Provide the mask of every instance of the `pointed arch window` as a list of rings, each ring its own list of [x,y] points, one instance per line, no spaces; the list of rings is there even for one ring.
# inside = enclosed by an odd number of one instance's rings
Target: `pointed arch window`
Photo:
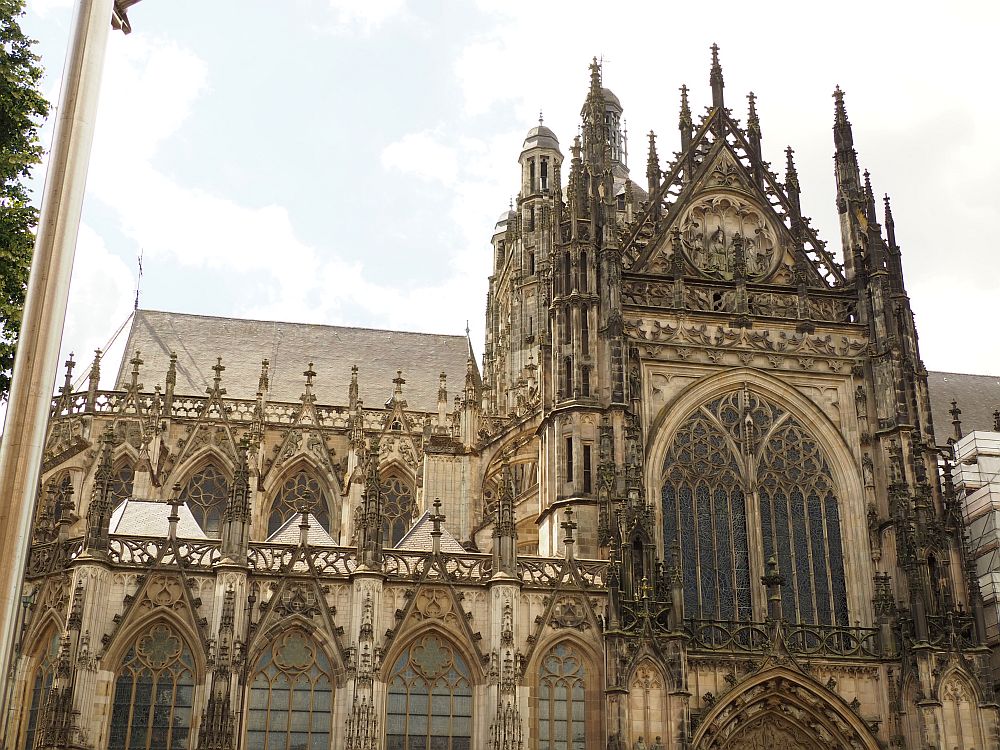
[[[395,546],[400,540],[412,524],[415,510],[414,490],[412,484],[405,478],[397,473],[391,473],[383,477],[381,484],[383,521],[384,543],[388,546]]]
[[[158,622],[141,632],[126,653],[116,678],[108,750],[187,750],[190,733],[195,676],[193,658],[182,637],[168,623]]]
[[[629,712],[630,748],[643,736],[647,747],[652,747],[669,733],[666,721],[666,693],[662,676],[658,669],[647,662],[638,666],[629,684],[628,708]]]
[[[23,750],[32,750],[42,711],[53,684],[56,662],[59,653],[60,639],[58,632],[52,632],[51,636],[41,644],[41,649],[35,669],[30,691],[26,698],[26,712],[21,715],[27,716],[27,724],[24,735]]]
[[[560,643],[551,649],[541,661],[538,676],[538,705],[537,712],[538,750],[586,750],[586,687],[588,676],[584,660],[576,649],[569,643]]]
[[[189,478],[182,489],[180,497],[188,506],[202,530],[209,535],[218,535],[229,492],[229,483],[225,474],[219,466],[212,461],[204,465]]]
[[[749,518],[759,524],[764,549],[760,550],[763,561],[774,556],[788,583],[782,587],[783,616],[794,622],[847,624],[848,618],[839,506],[830,467],[817,441],[797,418],[746,387],[717,399],[695,410],[678,429],[664,461],[662,490],[664,538],[668,554],[674,549],[683,569],[686,616],[705,619],[752,619],[750,582],[764,571],[751,577],[748,532]]]
[[[293,750],[329,747],[332,728],[333,704],[333,674],[328,658],[316,641],[300,629],[296,628],[283,634],[267,649],[257,662],[250,690],[247,718],[246,750]]]
[[[471,749],[472,721],[472,682],[469,667],[458,652],[442,636],[432,632],[421,637],[402,653],[396,661],[389,679],[386,716],[386,750],[467,750]]]
[[[132,498],[133,494],[134,478],[135,470],[133,464],[128,460],[123,460],[113,471],[110,486],[110,493],[112,500],[112,504],[116,505],[124,500]]]
[[[268,518],[268,535],[272,534],[291,518],[299,513],[305,508],[314,515],[325,530],[330,531],[330,513],[326,496],[315,476],[303,469],[287,478],[278,491],[272,503]]]

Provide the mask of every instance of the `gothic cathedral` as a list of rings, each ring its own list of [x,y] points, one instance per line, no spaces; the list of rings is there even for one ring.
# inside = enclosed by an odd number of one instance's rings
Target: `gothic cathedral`
[[[764,160],[753,94],[744,126],[726,106],[718,49],[712,47],[712,106],[695,119],[681,90],[679,153],[663,167],[651,132],[644,184],[630,179],[620,103],[592,64],[579,135],[566,149],[540,120],[523,142],[518,200],[495,226],[481,368],[467,338],[136,311],[114,390],[101,390],[99,351],[83,391],[73,388],[72,359],[52,411],[24,593],[12,714],[1,718],[4,750],[744,750],[774,748],[793,750],[989,750],[1000,746],[1000,730],[976,572],[971,565],[947,453],[938,447],[888,197],[880,213],[867,172],[860,172],[842,91],[834,92],[834,145],[842,263],[802,216],[792,150],[780,179]]]

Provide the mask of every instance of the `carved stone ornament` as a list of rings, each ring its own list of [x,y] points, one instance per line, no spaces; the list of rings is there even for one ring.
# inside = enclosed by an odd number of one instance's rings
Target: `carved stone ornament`
[[[741,259],[747,280],[761,280],[773,273],[781,257],[775,232],[759,210],[747,202],[727,193],[703,197],[687,209],[680,223],[682,246],[689,260],[701,273],[711,278],[731,280]]]
[[[553,606],[550,624],[555,628],[572,628],[580,630],[588,629],[589,625],[586,614],[586,606],[579,597],[571,596],[563,596]]]

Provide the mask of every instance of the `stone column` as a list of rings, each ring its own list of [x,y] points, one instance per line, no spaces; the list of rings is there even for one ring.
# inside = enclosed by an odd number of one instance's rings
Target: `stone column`
[[[32,264],[14,368],[5,429],[0,454],[0,549],[4,549],[4,563],[0,568],[0,675],[7,676],[11,657],[15,622],[30,535],[30,525],[54,385],[98,104],[98,98],[114,0],[79,0],[65,67]],[[4,705],[9,691],[3,690]]]

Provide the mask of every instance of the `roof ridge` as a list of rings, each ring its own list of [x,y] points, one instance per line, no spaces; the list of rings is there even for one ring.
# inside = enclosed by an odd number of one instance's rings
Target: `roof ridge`
[[[270,320],[258,318],[251,318],[172,311],[168,310],[156,310],[140,308],[135,313],[162,315],[169,315],[214,320],[226,320],[247,323],[258,323],[301,326],[330,329],[367,331],[387,333],[397,333],[409,335],[438,337],[442,338],[467,339],[467,335],[463,332],[458,334],[434,333],[386,328],[379,328],[368,326],[339,325],[324,323],[299,322],[287,320]]]
[[[928,374],[951,375],[959,375],[967,377],[977,377],[997,379],[1000,380],[1000,374],[965,373],[965,372],[946,371],[938,370],[927,370]]]

